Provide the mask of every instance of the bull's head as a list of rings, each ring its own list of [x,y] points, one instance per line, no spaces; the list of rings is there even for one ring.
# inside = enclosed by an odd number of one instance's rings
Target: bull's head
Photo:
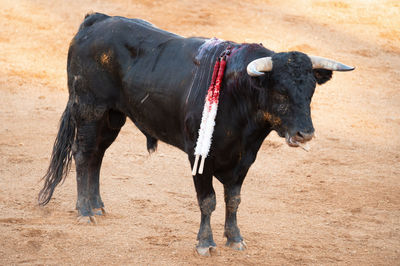
[[[257,59],[249,63],[247,67],[247,74],[253,77],[259,77],[262,89],[268,88],[264,92],[263,103],[264,115],[274,129],[281,137],[285,137],[286,141],[289,146],[297,147],[303,143],[311,140],[314,135],[314,131],[310,111],[310,103],[317,83],[322,84],[329,80],[332,75],[332,71],[350,71],[354,69],[341,63],[329,59],[313,56],[309,56],[299,52],[276,53],[271,57],[265,57]]]

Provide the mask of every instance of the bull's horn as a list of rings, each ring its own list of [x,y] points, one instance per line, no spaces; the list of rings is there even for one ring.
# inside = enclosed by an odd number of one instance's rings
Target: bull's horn
[[[313,69],[323,69],[335,71],[351,71],[355,69],[354,67],[348,66],[336,61],[329,59],[321,57],[315,56],[309,56],[310,59],[312,63]]]
[[[253,76],[260,76],[265,74],[262,72],[267,72],[272,70],[273,65],[272,58],[270,57],[265,57],[257,59],[256,59],[250,62],[247,66],[247,71],[248,75]]]

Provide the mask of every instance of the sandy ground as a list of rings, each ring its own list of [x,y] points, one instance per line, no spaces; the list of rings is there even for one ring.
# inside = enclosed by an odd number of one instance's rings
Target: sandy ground
[[[66,264],[85,265],[140,264],[175,265],[188,264],[244,264],[248,265],[321,264],[400,265],[400,16],[399,1],[348,0],[338,1],[310,0],[258,1],[252,0],[230,1],[184,1],[116,0],[51,1],[39,0],[0,0],[0,264]],[[67,101],[66,72],[66,56],[69,43],[86,13],[92,11],[145,19],[164,29],[186,36],[218,37],[239,42],[259,42],[276,51],[298,50],[311,54],[334,58],[358,68],[351,73],[335,73],[333,80],[318,88],[313,99],[313,120],[318,136],[312,143],[310,152],[287,147],[274,133],[266,139],[245,181],[239,213],[239,225],[249,248],[242,253],[225,248],[223,239],[224,209],[222,187],[216,180],[217,208],[211,220],[219,253],[211,258],[200,258],[193,252],[200,217],[189,167],[185,154],[173,147],[161,143],[156,154],[148,156],[145,146],[145,139],[131,123],[127,123],[116,141],[107,152],[102,169],[101,189],[108,214],[98,220],[98,226],[77,225],[75,212],[76,184],[73,170],[62,186],[58,187],[52,201],[44,208],[37,207],[37,195],[42,185],[40,181],[48,165],[50,153],[58,127],[58,121]]]

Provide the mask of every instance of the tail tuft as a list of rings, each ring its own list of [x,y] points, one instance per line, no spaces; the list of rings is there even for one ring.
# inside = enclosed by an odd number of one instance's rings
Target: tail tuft
[[[72,118],[71,113],[71,109],[70,104],[68,104],[60,120],[59,131],[55,140],[48,170],[42,179],[44,180],[44,185],[40,192],[38,197],[39,205],[45,206],[50,200],[57,185],[64,180],[68,173],[70,169],[72,160],[72,147],[75,137],[75,123]]]

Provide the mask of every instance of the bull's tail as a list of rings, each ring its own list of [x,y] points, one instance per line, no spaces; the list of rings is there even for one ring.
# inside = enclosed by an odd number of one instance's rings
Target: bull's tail
[[[72,146],[74,141],[75,135],[75,129],[76,127],[75,122],[72,118],[71,110],[71,106],[70,102],[69,102],[60,120],[60,124],[58,133],[56,138],[54,144],[49,167],[46,173],[42,179],[44,179],[44,185],[39,194],[38,198],[40,206],[46,205],[50,200],[57,185],[64,180],[70,170],[72,158]]]

